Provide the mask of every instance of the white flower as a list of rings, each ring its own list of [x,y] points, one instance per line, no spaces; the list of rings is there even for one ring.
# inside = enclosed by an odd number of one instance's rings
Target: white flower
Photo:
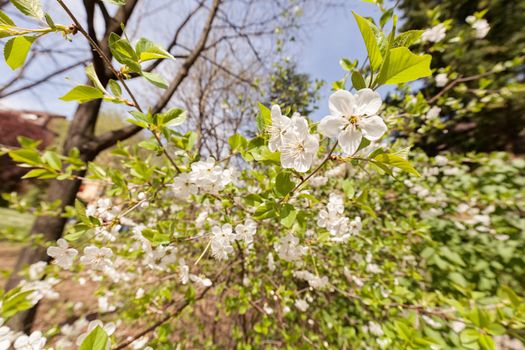
[[[195,184],[192,179],[192,175],[189,173],[182,173],[174,178],[173,183],[169,185],[172,189],[175,196],[181,198],[187,198],[189,195],[197,193],[198,188]]]
[[[435,43],[443,40],[446,36],[446,28],[444,24],[443,23],[439,23],[439,24],[429,29],[428,29],[422,34],[421,39],[422,41],[427,42],[426,41]]]
[[[275,271],[275,263],[274,258],[272,253],[270,251],[267,256],[267,262],[268,268],[271,272]]]
[[[307,301],[303,299],[297,299],[294,304],[296,308],[300,310],[301,312],[305,312],[308,309],[309,305]]]
[[[179,268],[179,276],[181,283],[185,285],[186,284],[189,282],[189,268],[187,264],[186,264],[184,260],[181,260]]]
[[[441,111],[441,108],[436,106],[433,106],[426,114],[424,118],[428,120],[430,120],[434,119],[438,117]]]
[[[39,331],[35,331],[28,336],[24,334],[19,336],[15,341],[13,345],[15,349],[20,350],[42,350],[44,347],[46,342],[46,338],[41,335],[43,334]]]
[[[223,227],[215,226],[212,229],[213,236],[211,242],[212,255],[219,260],[226,260],[228,257],[234,250],[231,244],[235,239],[235,235],[233,233],[232,226],[229,224],[225,224],[221,226]]]
[[[315,275],[308,271],[302,270],[300,271],[294,271],[293,274],[296,277],[307,281],[312,288],[317,289],[322,289],[328,286],[329,282],[328,277],[324,276],[323,277],[319,277]]]
[[[111,249],[106,247],[100,248],[91,245],[84,248],[84,255],[80,259],[81,264],[89,265],[93,268],[98,269],[102,269],[107,266],[111,266],[113,262],[109,259],[112,257],[113,253]]]
[[[11,344],[14,334],[9,327],[3,325],[4,320],[0,317],[0,350],[8,350]],[[0,309],[2,305],[0,301]]]
[[[331,115],[327,116],[321,120],[318,127],[318,131],[325,136],[338,139],[340,145],[346,155],[353,155],[357,150],[363,137],[371,141],[376,141],[386,132],[387,128],[382,118],[376,115],[380,108],[382,103],[381,96],[369,88],[359,90],[355,96],[346,90],[339,90],[332,94],[329,99],[329,107]]]
[[[75,248],[69,248],[68,244],[66,240],[61,238],[57,242],[57,246],[52,246],[47,249],[47,254],[53,258],[54,258],[54,263],[63,268],[68,270],[72,267],[73,261],[78,252]]]
[[[316,134],[310,134],[306,118],[302,117],[298,114],[294,114],[291,119],[291,126],[282,138],[281,157],[281,164],[283,168],[292,168],[299,172],[305,172],[309,170],[312,165],[315,156],[319,148],[319,136]]]
[[[457,333],[460,333],[466,326],[467,325],[463,322],[459,321],[453,321],[450,325],[453,331]]]
[[[475,36],[477,39],[481,39],[485,37],[491,29],[489,24],[486,19],[477,19],[477,18],[473,16],[469,16],[465,19],[467,23],[471,24],[471,26],[475,31]]]
[[[199,284],[204,287],[209,287],[212,285],[212,281],[210,279],[203,277],[198,276],[196,275],[190,274],[189,277],[192,282]]]
[[[440,155],[436,155],[434,159],[437,166],[446,166],[448,162],[448,159],[444,156]]]
[[[36,280],[41,278],[47,265],[47,262],[43,261],[39,261],[29,266],[29,276],[31,280]]]
[[[443,87],[447,84],[449,80],[447,74],[445,73],[440,73],[435,76],[435,80],[437,88],[438,87]]]
[[[298,244],[300,240],[289,232],[287,235],[281,238],[278,244],[276,244],[275,248],[280,258],[286,261],[291,262],[298,260],[302,256],[306,254],[307,248]]]
[[[116,325],[114,323],[110,322],[106,324],[103,324],[103,322],[99,320],[94,320],[90,322],[89,321],[88,327],[86,332],[77,337],[76,343],[79,347],[81,345],[84,340],[97,326],[101,328],[105,331],[108,336],[110,336],[114,333],[116,329]],[[110,348],[110,344],[108,341],[108,345],[107,348],[109,349]]]
[[[236,225],[235,230],[237,240],[238,239],[242,239],[248,245],[249,245],[254,242],[253,241],[253,236],[255,235],[257,228],[256,222],[249,218],[245,220],[244,224],[240,224]]]
[[[381,336],[384,334],[382,329],[380,325],[372,321],[371,320],[368,324],[368,328],[371,334],[372,334],[379,337],[380,336]]]
[[[267,129],[270,137],[268,146],[271,152],[280,151],[283,144],[283,139],[284,135],[291,125],[291,119],[287,117],[282,115],[281,110],[279,105],[273,105],[271,109],[271,115],[272,123]]]

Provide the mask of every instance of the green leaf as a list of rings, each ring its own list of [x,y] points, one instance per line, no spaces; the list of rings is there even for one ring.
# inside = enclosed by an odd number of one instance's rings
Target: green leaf
[[[339,63],[340,63],[340,66],[345,70],[350,72],[351,71],[357,66],[357,60],[353,62],[346,58],[342,58]]]
[[[163,77],[156,73],[145,72],[141,72],[142,76],[154,85],[160,88],[165,89],[168,87],[168,84]]]
[[[37,150],[29,149],[20,149],[18,150],[14,150],[9,152],[9,156],[11,157],[13,161],[20,163],[31,165],[38,165],[42,164],[42,160],[41,159],[40,154]]]
[[[412,174],[416,176],[421,176],[417,171],[412,165],[409,161],[397,155],[385,153],[380,154],[376,155],[374,159],[379,162],[390,166],[398,168]]]
[[[15,24],[12,20],[8,15],[1,11],[0,12],[0,25],[13,26],[15,26]]]
[[[10,0],[13,5],[21,12],[25,15],[38,19],[42,19],[44,17],[44,13],[41,2],[38,0]]]
[[[56,26],[52,18],[51,17],[47,12],[45,15],[45,20],[48,25],[51,29],[56,29]]]
[[[145,38],[141,38],[137,43],[135,49],[137,55],[142,62],[155,59],[175,59],[173,56],[159,45]]]
[[[383,59],[380,48],[381,43],[384,39],[381,32],[373,23],[366,19],[353,12],[355,18],[365,43],[372,70],[377,70],[381,65]]]
[[[275,180],[275,190],[279,195],[284,197],[286,195],[291,191],[292,191],[295,186],[295,184],[290,178],[290,174],[286,172],[282,172],[277,175],[277,176]]]
[[[410,30],[399,34],[394,40],[392,47],[394,48],[401,47],[408,47],[415,43],[418,39],[419,40],[423,32],[423,30]]]
[[[183,109],[179,108],[171,108],[166,112],[162,113],[159,115],[162,120],[162,122],[163,126],[168,127],[173,127],[178,126],[182,124],[186,121],[187,117],[187,115]]]
[[[21,36],[10,39],[7,43],[4,48],[4,57],[6,62],[13,71],[23,66],[26,60],[31,47],[37,37],[27,36]]]
[[[233,135],[228,139],[228,142],[231,148],[232,152],[242,151],[245,150],[248,145],[248,143],[247,139],[243,136],[237,133]]]
[[[405,47],[397,47],[390,50],[385,59],[377,80],[377,84],[396,84],[409,82],[431,75],[430,65],[431,61],[431,55],[417,55],[413,53]]]
[[[103,98],[104,95],[103,92],[94,87],[86,85],[80,85],[75,87],[59,99],[66,101],[76,101],[79,103],[83,103],[88,102],[92,100]]]
[[[112,4],[117,6],[121,6],[126,4],[126,0],[102,0],[104,1]]]
[[[117,97],[121,97],[122,95],[122,90],[118,82],[112,79],[110,79],[108,83],[110,89],[113,95]]]
[[[259,131],[263,131],[269,126],[272,124],[271,116],[271,112],[270,109],[265,106],[261,103],[259,101],[258,105],[260,112],[257,116],[256,121],[257,123],[257,127]]]
[[[460,339],[462,344],[469,344],[473,343],[477,341],[480,335],[480,334],[477,330],[473,329],[464,329],[460,334]]]
[[[55,176],[57,176],[49,171],[50,170],[44,169],[32,169],[32,170],[25,174],[22,178],[23,179],[34,178],[38,178],[41,176],[51,175]]]
[[[56,152],[47,151],[43,153],[42,159],[43,161],[57,171],[61,171],[62,167],[62,163],[60,157]]]
[[[107,333],[99,326],[95,327],[84,340],[80,346],[79,350],[106,350],[108,347],[109,338]]]
[[[116,60],[121,63],[129,67],[133,71],[139,74],[142,70],[139,63],[139,59],[135,51],[129,42],[126,38],[122,38],[115,33],[111,33],[109,39],[109,46],[112,53]]]
[[[495,343],[491,336],[490,336],[486,334],[480,334],[479,338],[478,339],[478,345],[479,343],[481,349],[484,350],[495,350],[496,348]]]
[[[146,114],[138,111],[131,111],[129,112],[132,116],[132,118],[128,118],[128,121],[143,128],[148,128],[150,123],[151,123],[151,116],[150,114]]]
[[[283,226],[287,228],[289,228],[293,226],[293,225],[297,220],[296,221],[297,216],[297,212],[294,207],[290,204],[286,203],[281,207],[280,212],[280,221]]]
[[[86,74],[90,80],[91,80],[95,87],[99,89],[100,91],[105,92],[105,88],[104,87],[100,81],[95,71],[94,66],[95,65],[91,64],[87,66],[86,65],[85,72]]]
[[[366,88],[366,83],[362,75],[359,71],[353,71],[352,74],[351,78],[353,87],[357,90],[359,90],[365,88]]]

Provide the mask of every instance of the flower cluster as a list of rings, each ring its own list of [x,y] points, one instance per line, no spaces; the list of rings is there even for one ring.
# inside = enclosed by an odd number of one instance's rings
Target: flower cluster
[[[213,158],[209,158],[204,161],[197,161],[191,165],[191,171],[187,173],[183,173],[174,178],[173,183],[170,185],[176,197],[186,199],[191,195],[201,192],[206,193],[217,194],[236,179],[236,170],[232,167],[224,169],[224,168],[216,164],[216,162]]]
[[[347,217],[344,216],[344,200],[341,195],[331,193],[325,209],[320,210],[317,221],[318,226],[326,229],[330,232],[332,240],[338,242],[345,242],[353,235],[357,233],[361,230],[361,218],[357,217],[352,221]]]
[[[299,172],[305,172],[309,170],[314,160],[319,147],[319,136],[315,134],[310,134],[307,119],[296,113],[290,118],[283,116],[279,105],[273,105],[271,111],[272,124],[268,129],[270,136],[268,148],[272,151],[281,151],[281,163],[284,168],[289,168],[294,169]]]

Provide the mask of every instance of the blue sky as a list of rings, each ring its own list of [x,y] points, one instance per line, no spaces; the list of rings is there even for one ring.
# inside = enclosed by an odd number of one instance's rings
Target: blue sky
[[[312,117],[316,120],[322,118],[327,112],[327,100],[330,93],[331,82],[341,79],[345,73],[339,65],[339,60],[343,57],[353,59],[358,58],[361,62],[366,56],[366,50],[351,12],[353,10],[364,16],[371,16],[376,18],[380,15],[380,11],[375,5],[357,0],[350,0],[346,8],[337,7],[326,9],[320,17],[317,24],[306,28],[303,36],[297,43],[293,51],[293,59],[299,62],[300,71],[310,74],[312,78],[325,80],[327,83],[322,91],[322,98],[319,104],[319,108]],[[74,81],[65,81],[63,76],[54,81],[56,87],[50,84],[35,90],[38,93],[23,93],[11,96],[0,101],[0,106],[29,109],[44,110],[68,116],[72,115],[76,107],[74,103],[63,102],[57,99],[75,82],[83,83],[82,71],[67,75]],[[2,60],[0,67],[0,75],[13,74]],[[40,66],[33,69],[41,69]]]

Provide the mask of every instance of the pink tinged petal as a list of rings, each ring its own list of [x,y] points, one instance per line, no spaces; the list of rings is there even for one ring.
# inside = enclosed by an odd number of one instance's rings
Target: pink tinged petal
[[[329,98],[329,108],[331,115],[336,116],[346,116],[348,117],[354,114],[355,102],[355,97],[349,92],[345,90],[338,90],[332,94]]]
[[[358,90],[356,97],[356,109],[355,111],[357,115],[366,115],[370,116],[376,114],[381,107],[382,101],[380,94],[368,88]]]
[[[360,131],[356,128],[352,126],[346,129],[339,135],[338,139],[339,143],[345,154],[349,155],[353,155],[357,150],[360,144],[362,139],[362,135]]]
[[[343,128],[348,124],[348,120],[340,116],[327,116],[321,120],[318,126],[318,131],[323,135],[327,137],[337,137]]]
[[[376,141],[387,131],[387,127],[382,118],[378,116],[373,116],[361,119],[358,126],[362,129],[363,135],[365,138],[371,141]]]

